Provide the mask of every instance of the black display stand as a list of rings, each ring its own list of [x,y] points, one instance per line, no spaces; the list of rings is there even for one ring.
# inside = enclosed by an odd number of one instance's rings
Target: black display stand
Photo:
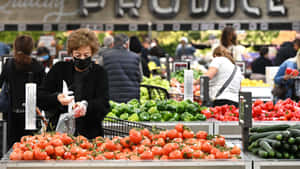
[[[241,126],[242,134],[242,143],[245,151],[247,148],[249,144],[249,130],[252,126],[252,96],[251,92],[240,92],[239,95],[239,125]]]
[[[200,76],[200,100],[202,101],[202,105],[206,106],[210,106],[209,91],[209,77],[207,76]]]

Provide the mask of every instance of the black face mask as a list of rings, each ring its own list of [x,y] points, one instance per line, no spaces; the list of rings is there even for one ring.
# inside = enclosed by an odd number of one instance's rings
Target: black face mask
[[[83,70],[87,68],[91,63],[91,57],[87,57],[89,58],[83,59],[74,58],[74,63],[77,68]]]

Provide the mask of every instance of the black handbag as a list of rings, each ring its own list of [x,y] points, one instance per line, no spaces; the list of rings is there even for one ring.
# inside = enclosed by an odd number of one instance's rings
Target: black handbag
[[[8,112],[9,110],[10,103],[9,100],[9,96],[8,83],[5,81],[4,81],[1,88],[0,97],[0,112]]]
[[[285,86],[279,85],[274,85],[276,86],[272,89],[271,93],[274,94],[272,95],[280,99],[285,99],[287,91],[287,88]]]

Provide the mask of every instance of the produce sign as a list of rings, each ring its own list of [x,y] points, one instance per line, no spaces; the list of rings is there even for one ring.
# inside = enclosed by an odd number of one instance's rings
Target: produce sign
[[[136,100],[132,100],[127,104],[123,103],[119,104],[112,101],[110,101],[111,108],[111,112],[106,115],[112,117],[119,118],[124,120],[135,121],[151,121],[155,122],[176,121],[205,121],[206,119],[205,115],[201,114],[200,111],[206,109],[206,107],[200,107],[199,103],[189,101],[189,100],[185,101],[177,102],[173,100],[162,101],[158,100],[154,101],[154,100],[147,101],[143,104],[141,104]]]
[[[148,129],[131,129],[128,136],[123,138],[118,136],[111,139],[101,137],[97,137],[91,141],[82,136],[75,137],[57,133],[46,133],[39,135],[22,137],[21,141],[14,144],[13,151],[10,155],[10,160],[94,160],[148,160],[201,159],[235,159],[240,158],[241,149],[237,146],[231,147],[226,146],[225,137],[208,135],[205,131],[198,131],[196,134],[192,131],[181,124],[177,124],[175,129],[151,133]]]
[[[277,125],[261,127],[255,127],[250,130],[250,135],[251,135],[249,139],[250,145],[248,148],[248,150],[262,158],[275,158],[280,159],[282,158],[287,159],[291,159],[300,158],[300,125],[290,126],[286,124],[280,124],[282,125]]]
[[[253,104],[252,109],[252,115],[254,120],[265,121],[278,121],[276,120],[283,121],[288,121],[286,120],[295,121],[300,121],[300,103],[295,102],[290,99],[286,99],[285,101],[279,100],[274,106],[273,102],[268,102],[264,103],[260,100],[256,100]]]

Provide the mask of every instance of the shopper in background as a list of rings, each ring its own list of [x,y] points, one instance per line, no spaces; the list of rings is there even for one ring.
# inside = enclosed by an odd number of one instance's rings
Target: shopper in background
[[[268,56],[269,51],[268,47],[262,47],[260,50],[260,56],[255,60],[254,61],[251,65],[252,69],[252,73],[254,74],[258,74],[265,75],[265,68],[268,66],[272,66],[272,62],[269,58],[269,54]]]
[[[277,53],[274,62],[274,66],[279,66],[286,60],[290,58],[292,58],[296,56],[298,49],[299,51],[300,45],[300,39],[297,39],[293,42],[284,42],[280,47],[280,48]]]
[[[0,56],[8,55],[10,53],[10,49],[9,45],[5,44],[1,42],[0,43]]]
[[[296,56],[285,61],[281,64],[277,73],[274,78],[275,86],[275,87],[273,90],[273,94],[276,98],[277,100],[280,99],[284,100],[284,99],[288,98],[295,99],[293,90],[294,88],[294,82],[293,78],[294,76],[290,74],[286,74],[286,69],[290,68],[291,69],[300,69],[300,52],[298,52]],[[274,90],[275,88],[275,92]]]
[[[209,66],[209,68],[206,74],[204,74],[210,78],[209,88],[210,96],[214,106],[218,106],[225,105],[225,104],[238,106],[238,97],[240,88],[240,84],[243,77],[240,70],[238,66],[235,65],[235,62],[233,58],[228,50],[222,46],[219,46],[214,50],[213,55],[213,59]],[[227,80],[228,82],[227,87],[225,84]],[[224,88],[224,90],[221,89]]]
[[[150,77],[150,73],[148,65],[149,61],[149,54],[150,44],[150,40],[147,38],[146,37],[143,41],[142,45],[143,47],[141,51],[141,61],[143,72],[143,76]]]
[[[78,29],[69,35],[67,43],[67,47],[68,55],[73,56],[73,61],[67,62],[57,62],[49,72],[45,81],[39,90],[38,103],[41,108],[47,111],[47,115],[50,119],[50,123],[55,127],[59,118],[60,114],[67,112],[68,105],[73,101],[72,97],[68,97],[66,93],[62,93],[63,85],[63,81],[66,82],[70,90],[74,92],[75,100],[75,105],[73,111],[75,112],[76,122],[76,128],[75,135],[82,135],[90,139],[94,138],[97,136],[103,136],[103,132],[101,122],[109,111],[108,81],[106,71],[100,66],[92,62],[92,58],[98,51],[99,47],[97,35],[88,29]]]
[[[13,143],[19,141],[21,137],[28,134],[33,134],[29,131],[25,131],[25,84],[29,82],[34,82],[39,86],[42,82],[45,76],[44,69],[42,65],[38,61],[31,57],[31,55],[34,45],[33,39],[30,36],[22,35],[17,37],[14,43],[14,55],[13,59],[8,60],[3,67],[3,70],[0,76],[0,86],[5,82],[8,87],[8,91],[10,107],[8,112],[4,112],[4,117],[8,122],[8,147],[11,147]]]
[[[96,63],[100,65],[103,65],[103,57],[104,53],[112,49],[113,47],[113,42],[114,40],[113,36],[109,36],[111,35],[107,36],[103,39],[103,47],[99,49],[98,55],[96,55],[95,60],[96,58]]]
[[[238,45],[237,39],[237,35],[234,28],[230,26],[228,26],[224,28],[221,35],[221,45],[225,47],[231,54],[232,55],[234,60],[237,61],[242,61],[242,56],[243,50],[241,49],[245,47]]]
[[[129,49],[130,51],[135,53],[139,56],[141,61],[142,61],[141,55],[142,53],[143,47],[140,41],[137,36],[132,36],[131,38],[130,36],[129,45]],[[141,78],[143,75],[143,69],[142,62],[140,62],[140,68]]]
[[[182,56],[191,56],[193,57],[196,50],[193,46],[188,43],[188,39],[186,37],[182,37],[180,40],[180,44],[178,44],[177,48],[176,46],[175,56],[175,60],[181,60],[182,58]]]
[[[41,62],[42,62],[43,65],[45,69],[45,72],[48,73],[50,69],[50,64],[51,60],[50,53],[49,49],[45,47],[40,47],[38,48],[37,49],[37,56],[38,56],[37,60]]]
[[[140,57],[136,54],[128,50],[129,46],[129,40],[127,36],[123,34],[115,35],[114,41],[114,45],[113,49],[105,53],[103,57],[104,68],[105,68],[108,74],[109,86],[109,93],[110,97],[109,99],[120,103],[127,102],[132,99],[139,99],[140,95],[139,83],[141,82],[140,63]]]

